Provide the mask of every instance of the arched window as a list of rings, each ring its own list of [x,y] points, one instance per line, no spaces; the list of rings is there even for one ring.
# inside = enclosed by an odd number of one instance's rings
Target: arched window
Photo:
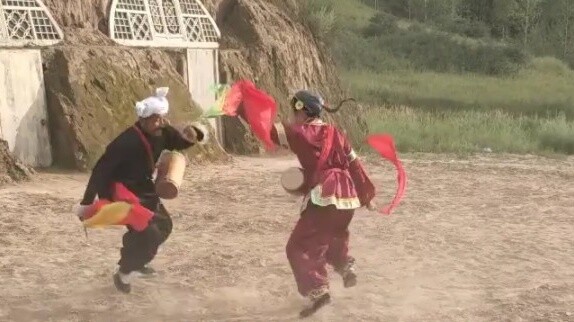
[[[0,46],[16,47],[39,46],[46,46],[53,45],[63,40],[63,33],[41,0],[0,0]]]
[[[218,48],[218,43],[220,32],[211,16],[199,0],[113,0],[110,17],[110,37],[120,44],[131,46],[158,47],[201,48]]]

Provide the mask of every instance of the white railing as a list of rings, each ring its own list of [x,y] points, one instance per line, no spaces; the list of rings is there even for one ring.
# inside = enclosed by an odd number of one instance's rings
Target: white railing
[[[214,20],[199,0],[114,0],[111,7],[110,18],[110,37],[118,43],[129,46],[147,47],[209,48],[219,48],[220,32]]]
[[[62,41],[64,37],[63,33],[45,5],[39,0],[0,0],[0,47],[23,47],[48,46],[56,44]]]

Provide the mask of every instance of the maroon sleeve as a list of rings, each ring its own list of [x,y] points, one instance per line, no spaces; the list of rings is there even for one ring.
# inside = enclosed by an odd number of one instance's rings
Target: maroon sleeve
[[[355,152],[352,148],[347,138],[343,134],[339,132],[340,137],[341,136],[344,143],[344,150],[349,160],[349,171],[355,185],[356,190],[357,194],[362,206],[365,206],[374,199],[376,193],[376,189],[374,185],[370,179],[367,173],[361,160],[357,156]]]
[[[356,161],[351,162],[349,170],[352,178],[355,184],[358,196],[362,206],[365,206],[374,199],[376,192],[375,186],[374,185],[367,174],[362,163],[359,159],[354,160]]]

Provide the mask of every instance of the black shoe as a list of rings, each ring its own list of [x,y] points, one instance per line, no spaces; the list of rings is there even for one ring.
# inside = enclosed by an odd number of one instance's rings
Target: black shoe
[[[331,298],[329,293],[325,293],[325,294],[314,300],[311,306],[301,311],[299,315],[300,318],[306,318],[312,315],[318,311],[318,310],[327,305],[331,302]]]
[[[355,274],[355,270],[354,268],[355,264],[355,260],[353,257],[349,257],[348,261],[346,265],[335,270],[339,273],[343,279],[344,287],[348,288],[356,286],[357,282],[357,275]]]
[[[151,267],[147,266],[144,266],[143,268],[137,271],[139,273],[146,277],[150,277],[156,275],[157,272]]]
[[[117,290],[123,293],[128,294],[131,292],[131,285],[125,283],[121,280],[120,273],[118,272],[114,274],[113,278],[114,284]]]

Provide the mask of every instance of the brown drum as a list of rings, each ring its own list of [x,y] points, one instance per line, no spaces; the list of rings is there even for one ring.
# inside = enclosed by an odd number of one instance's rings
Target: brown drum
[[[176,151],[164,151],[159,158],[157,168],[157,175],[155,183],[156,188],[156,192],[161,199],[173,199],[177,197],[183,178],[186,166],[186,159],[184,155]]]
[[[303,169],[296,167],[291,167],[282,173],[281,178],[281,185],[288,193],[296,195],[303,195],[303,188],[305,184],[305,178],[304,174]]]

